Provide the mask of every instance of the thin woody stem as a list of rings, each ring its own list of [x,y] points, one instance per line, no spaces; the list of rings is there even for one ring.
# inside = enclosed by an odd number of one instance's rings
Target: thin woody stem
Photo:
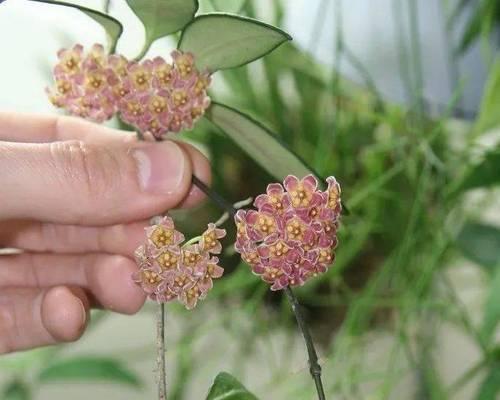
[[[157,320],[157,361],[158,383],[158,400],[167,400],[166,381],[165,344],[165,306],[163,302],[158,305]]]
[[[206,184],[193,174],[192,177],[192,183],[197,187],[205,194],[220,208],[234,217],[237,211],[235,207],[218,193],[206,185]]]
[[[305,342],[308,354],[309,361],[310,373],[315,383],[318,396],[318,400],[326,400],[323,386],[321,378],[321,367],[318,362],[318,359],[313,340],[310,333],[303,315],[301,311],[301,307],[295,295],[290,287],[286,287],[284,290],[291,305],[292,309]]]

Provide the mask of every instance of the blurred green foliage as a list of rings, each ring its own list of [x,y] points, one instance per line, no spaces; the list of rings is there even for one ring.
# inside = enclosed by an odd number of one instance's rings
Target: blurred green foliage
[[[336,55],[351,62],[365,79],[363,86],[347,80],[335,69],[328,69],[316,62],[307,50],[288,43],[256,63],[219,73],[220,84],[213,89],[216,98],[247,113],[273,131],[322,176],[335,175],[342,185],[344,199],[352,214],[343,218],[335,263],[329,271],[297,291],[317,339],[322,343],[325,363],[335,372],[324,377],[329,398],[362,399],[363,387],[370,383],[372,399],[393,399],[399,385],[410,376],[419,390],[407,398],[436,399],[454,399],[471,380],[482,374],[484,378],[477,392],[477,400],[497,398],[500,388],[498,345],[495,334],[499,317],[500,227],[479,222],[482,210],[498,199],[491,195],[500,183],[500,144],[485,146],[478,141],[478,134],[500,126],[498,102],[499,67],[492,66],[477,122],[452,119],[461,88],[441,116],[429,116],[422,104],[418,78],[402,76],[414,90],[412,106],[406,108],[382,100],[368,72],[344,43]],[[216,320],[201,317],[203,306],[189,315],[172,306],[171,312],[188,321],[190,329],[180,342],[172,345],[179,367],[171,388],[171,400],[186,399],[186,388],[198,366],[191,345],[217,323],[240,339],[241,346],[233,357],[237,360],[235,374],[245,377],[245,356],[276,326],[288,326],[295,332],[294,321],[280,294],[270,292],[229,249],[224,256],[225,276],[214,288],[206,301],[222,305],[238,303],[237,313],[246,316],[249,324],[243,327],[231,321],[234,311],[228,310]],[[206,121],[202,121],[187,137],[203,146],[211,158],[215,189],[233,202],[264,192],[267,184],[275,180],[255,160],[236,146],[233,141]],[[436,333],[445,321],[465,334],[481,353],[481,362],[467,366],[465,373],[450,384],[443,381],[436,360]],[[482,318],[470,315],[448,277],[461,254],[480,266],[490,287]],[[387,364],[370,371],[365,361],[367,331],[389,331],[393,338]],[[476,32],[486,32],[498,18],[497,1],[481,1],[464,37],[457,47],[463,50],[479,38]],[[285,374],[277,366],[268,384],[280,389],[284,398],[308,399],[313,397],[312,385]],[[213,204],[208,204],[196,210],[175,212],[182,230],[188,235],[196,233],[220,214]],[[12,373],[11,388],[29,368],[24,363],[4,368]],[[283,14],[282,2],[274,0],[271,23],[281,27]],[[254,1],[234,2],[246,16],[255,17]],[[224,1],[207,1],[206,7],[225,7]],[[481,201],[471,201],[471,189],[481,192]],[[401,354],[405,355],[405,368],[393,361]],[[33,367],[43,376],[46,366],[34,363]],[[267,393],[265,388],[249,388],[256,393]],[[228,224],[228,238],[234,237],[232,227]]]

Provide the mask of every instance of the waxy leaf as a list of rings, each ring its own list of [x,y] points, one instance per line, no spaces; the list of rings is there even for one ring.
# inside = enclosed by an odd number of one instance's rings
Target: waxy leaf
[[[466,190],[483,187],[488,187],[496,185],[500,185],[500,148],[497,148],[486,153],[482,161],[475,165],[470,172],[465,178],[459,189]],[[498,113],[500,114],[500,104]]]
[[[494,226],[477,223],[467,223],[463,228],[456,240],[456,244],[457,246],[467,258],[485,268],[489,271],[492,271],[496,266],[500,264],[500,229]]]
[[[45,383],[67,381],[102,381],[106,382],[126,384],[133,387],[141,387],[140,379],[132,372],[127,369],[122,363],[114,359],[102,357],[74,357],[69,359],[58,361],[50,365],[39,373],[39,381]]]
[[[207,69],[211,72],[241,66],[264,56],[283,43],[292,39],[287,33],[275,27],[256,20],[231,14],[217,13],[211,13],[198,16],[184,28],[178,46],[179,50],[192,52],[195,56],[196,66],[201,70]]]
[[[216,377],[208,395],[206,400],[258,400],[256,396],[251,393],[235,378],[231,375],[225,372],[221,372]]]
[[[62,6],[74,8],[82,12],[100,24],[105,30],[110,39],[111,47],[110,52],[114,52],[117,42],[123,31],[123,27],[121,23],[116,19],[108,15],[96,10],[91,9],[75,4],[61,1],[49,0],[30,0],[32,1]]]
[[[259,164],[268,172],[278,180],[282,181],[287,175],[291,174],[302,177],[312,173],[316,176],[320,177],[295,154],[268,129],[261,124],[250,117],[230,107],[217,103],[213,102],[207,111],[206,116],[212,123],[218,127]]]
[[[159,38],[163,37],[176,32],[180,30],[193,19],[195,14],[198,9],[198,0],[127,0],[127,3],[144,25],[146,34],[146,41],[145,48],[148,49],[152,42]]]

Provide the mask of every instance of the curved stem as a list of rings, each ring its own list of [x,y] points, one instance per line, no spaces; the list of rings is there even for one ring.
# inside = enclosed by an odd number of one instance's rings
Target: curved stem
[[[158,400],[167,400],[166,380],[165,343],[165,306],[163,302],[158,305],[157,322],[157,360],[158,382]]]
[[[192,177],[192,183],[196,186],[205,194],[220,208],[234,217],[237,211],[235,207],[218,193],[206,185],[206,184],[193,174]]]
[[[321,378],[321,367],[318,362],[318,359],[313,340],[310,333],[303,315],[301,311],[301,307],[295,295],[290,287],[286,287],[284,290],[291,305],[292,309],[305,342],[308,354],[309,361],[310,373],[315,383],[318,396],[318,400],[326,400],[323,386]]]

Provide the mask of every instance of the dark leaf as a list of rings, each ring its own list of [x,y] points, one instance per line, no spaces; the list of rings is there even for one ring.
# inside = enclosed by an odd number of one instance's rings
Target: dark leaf
[[[231,375],[225,372],[221,372],[216,377],[208,395],[206,400],[258,400],[256,396],[251,393],[235,378]]]
[[[500,229],[494,226],[477,223],[468,223],[463,228],[457,238],[456,243],[458,247],[466,257],[478,264],[490,270],[494,269],[500,262]]]

